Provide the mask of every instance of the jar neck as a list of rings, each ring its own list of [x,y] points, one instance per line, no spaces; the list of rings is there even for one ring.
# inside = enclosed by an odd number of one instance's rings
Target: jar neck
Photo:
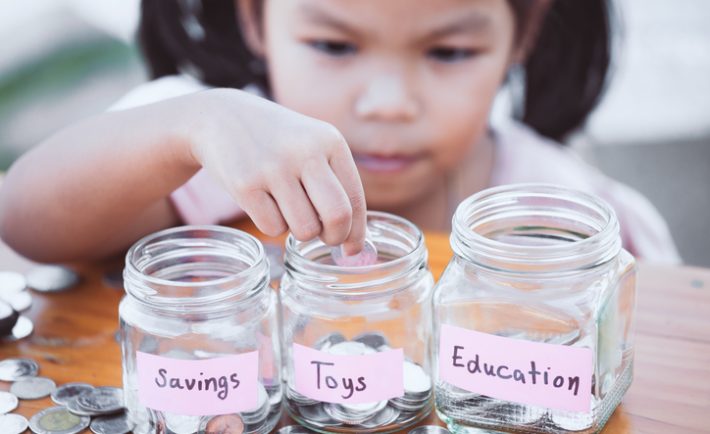
[[[515,184],[488,189],[473,195],[460,204],[454,215],[451,245],[456,255],[479,266],[498,271],[520,274],[555,274],[581,271],[605,264],[617,256],[622,248],[618,221],[613,210],[607,203],[593,195],[574,190],[547,184]]]
[[[387,213],[370,211],[367,216],[367,237],[376,247],[378,254],[378,262],[372,265],[347,267],[335,265],[331,256],[332,248],[318,239],[305,242],[298,241],[290,234],[287,240],[285,261],[287,277],[292,280],[297,288],[322,295],[334,297],[362,297],[375,296],[411,285],[413,280],[418,279],[421,271],[426,270],[427,254],[421,231],[414,225],[405,219]]]
[[[125,286],[128,296],[146,306],[159,311],[191,313],[208,313],[231,309],[238,304],[254,298],[263,293],[268,284],[269,267],[261,243],[251,235],[235,229],[218,226],[182,226],[161,231],[145,237],[136,243],[127,253],[124,274]]]

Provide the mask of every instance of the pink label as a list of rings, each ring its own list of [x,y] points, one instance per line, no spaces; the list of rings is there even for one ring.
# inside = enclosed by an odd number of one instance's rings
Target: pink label
[[[404,356],[402,349],[393,349],[366,355],[347,356],[330,354],[294,343],[293,352],[296,391],[309,398],[325,402],[338,403],[366,403],[404,396],[403,375]]]
[[[448,325],[442,325],[440,338],[439,375],[442,380],[466,390],[504,400],[562,410],[577,412],[589,412],[591,408],[591,383],[593,371],[593,355],[591,349],[526,341],[518,339],[502,337]]]
[[[219,415],[254,410],[258,403],[257,389],[259,357],[258,350],[248,353],[201,360],[188,360],[176,359],[137,352],[138,392],[141,404],[151,409],[192,416]]]

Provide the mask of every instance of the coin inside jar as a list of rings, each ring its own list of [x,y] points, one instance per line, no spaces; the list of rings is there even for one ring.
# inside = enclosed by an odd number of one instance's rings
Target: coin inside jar
[[[230,414],[228,415],[222,415],[211,417],[201,424],[200,431],[201,434],[241,434],[245,432],[245,423],[239,415],[235,414]]]
[[[91,431],[96,434],[128,434],[135,426],[130,422],[126,413],[122,413],[116,415],[95,417],[90,424]]]
[[[425,426],[421,426],[413,429],[407,434],[452,434],[449,430],[443,427],[434,425],[429,425]]]

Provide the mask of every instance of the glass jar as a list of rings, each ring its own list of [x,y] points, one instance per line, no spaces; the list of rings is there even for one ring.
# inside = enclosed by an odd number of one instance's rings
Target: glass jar
[[[563,432],[589,433],[600,431],[630,385],[632,377],[635,288],[635,260],[622,246],[617,218],[609,205],[592,195],[551,185],[521,184],[493,188],[475,194],[460,204],[454,216],[451,244],[455,254],[434,290],[434,338],[437,412],[454,433],[479,432],[483,429],[510,432],[558,433]]]
[[[276,308],[277,296],[269,286],[269,268],[261,243],[249,234],[230,228],[215,226],[185,226],[165,230],[148,236],[137,242],[127,253],[124,274],[126,294],[119,307],[123,364],[124,396],[130,420],[136,425],[134,433],[166,433],[183,434],[219,432],[219,427],[230,426],[237,432],[269,433],[278,421],[281,411],[281,371]]]
[[[433,390],[430,373],[431,299],[434,279],[427,267],[427,254],[421,232],[411,223],[401,218],[381,212],[369,212],[367,219],[368,241],[373,243],[377,252],[376,263],[351,266],[335,265],[332,249],[318,240],[299,242],[289,235],[286,246],[286,273],[282,279],[280,292],[285,363],[287,409],[294,420],[318,432],[358,433],[371,432],[395,432],[422,419],[431,411]]]

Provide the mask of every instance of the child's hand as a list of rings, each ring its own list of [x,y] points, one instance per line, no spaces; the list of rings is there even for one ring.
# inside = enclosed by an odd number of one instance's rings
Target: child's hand
[[[330,246],[344,243],[345,254],[356,254],[362,247],[365,233],[366,209],[363,189],[359,175],[348,146],[341,134],[330,124],[305,116],[258,97],[233,89],[213,89],[187,97],[190,113],[194,114],[188,128],[187,136],[191,138],[193,157],[216,179],[226,188],[263,233],[274,236],[290,230],[299,241],[319,237]]]

